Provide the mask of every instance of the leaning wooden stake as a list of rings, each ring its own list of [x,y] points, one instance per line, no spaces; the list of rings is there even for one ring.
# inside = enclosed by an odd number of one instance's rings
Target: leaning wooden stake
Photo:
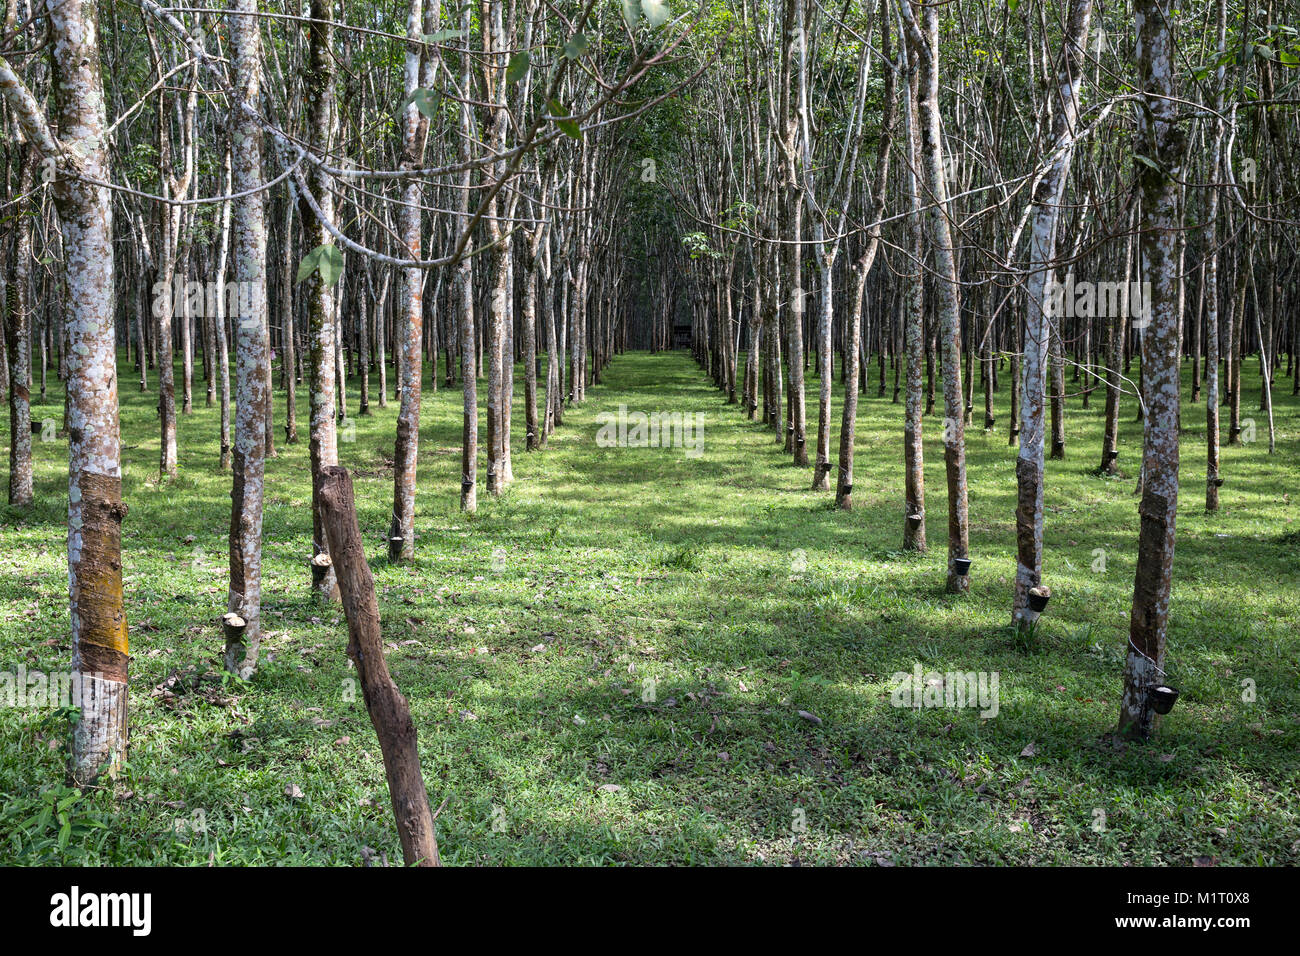
[[[365,558],[354,505],[352,481],[345,467],[325,466],[318,474],[318,494],[324,526],[349,631],[348,653],[357,667],[364,699],[380,743],[392,805],[406,865],[440,866],[432,816],[417,751],[417,736],[407,703],[389,674],[383,654],[378,606],[373,578]]]

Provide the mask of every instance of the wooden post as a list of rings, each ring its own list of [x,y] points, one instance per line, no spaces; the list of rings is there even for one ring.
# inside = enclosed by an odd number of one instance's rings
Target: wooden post
[[[416,731],[406,701],[389,674],[383,653],[378,606],[372,574],[366,562],[354,505],[352,481],[347,470],[337,465],[322,467],[317,479],[324,526],[349,631],[348,654],[357,667],[366,706],[380,743],[392,805],[406,865],[440,866],[432,816],[418,756]]]

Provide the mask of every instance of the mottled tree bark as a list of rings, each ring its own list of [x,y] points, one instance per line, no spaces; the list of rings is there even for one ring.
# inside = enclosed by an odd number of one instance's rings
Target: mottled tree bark
[[[817,447],[812,484],[812,490],[830,490],[830,425],[832,398],[833,341],[832,336],[834,305],[832,286],[835,251],[825,250],[817,258],[820,279],[818,291],[817,321],[819,378]]]
[[[804,0],[787,0],[785,34],[789,42],[783,43],[782,116],[785,128],[782,133],[782,201],[785,244],[781,247],[788,304],[786,327],[789,386],[789,416],[787,441],[796,466],[807,467],[803,324],[806,295],[802,285],[802,232],[803,184],[797,170],[799,125],[795,100],[799,91],[791,89],[791,72],[798,72],[802,84],[803,72],[794,68],[795,55],[804,42]]]
[[[456,304],[462,385],[462,475],[460,501],[462,512],[473,513],[477,509],[478,418],[477,371],[477,336],[475,326],[472,261],[466,257],[456,264],[453,281],[453,296]],[[459,157],[462,163],[468,160],[475,126],[472,105],[463,102],[460,111]],[[461,174],[457,196],[458,210],[457,221],[462,232],[468,226],[471,170],[467,167]],[[461,12],[460,27],[468,49],[471,18],[468,5]],[[465,89],[471,88],[471,57],[463,54],[461,80]],[[548,402],[552,396],[548,387]]]
[[[318,477],[324,468],[338,464],[335,391],[335,290],[317,270],[303,281],[307,323],[309,366],[310,465],[313,478],[311,575],[313,592],[318,600],[329,601],[337,596],[337,585],[324,534]],[[315,149],[328,154],[334,108],[333,13],[333,0],[311,0],[311,13],[309,63],[306,75],[307,134]],[[326,219],[334,219],[334,199],[324,173],[314,166],[309,172],[309,187]],[[304,248],[310,252],[329,241],[322,222],[309,208],[303,208]]]
[[[1207,512],[1217,511],[1219,506],[1219,489],[1222,483],[1219,473],[1220,451],[1220,352],[1218,254],[1218,220],[1219,191],[1216,185],[1211,185],[1206,200],[1205,261],[1203,279],[1203,293],[1205,320],[1205,390],[1207,433],[1206,507]],[[1211,150],[1209,179],[1217,185],[1221,177],[1224,125],[1221,115],[1223,107],[1226,65],[1222,63],[1215,70],[1214,129]],[[1217,47],[1220,57],[1226,52],[1226,0],[1216,2]]]
[[[524,337],[523,356],[525,379],[525,411],[526,451],[535,451],[542,445],[538,421],[537,396],[537,347],[536,322],[539,269],[537,244],[531,236],[527,244],[524,265],[525,272],[523,306],[521,319]],[[538,231],[540,239],[541,227]]]
[[[462,260],[456,268],[455,289],[459,330],[462,385],[462,456],[461,510],[473,513],[477,505],[478,409],[476,351],[477,337],[474,320],[472,268],[470,260]]]
[[[171,206],[159,210],[160,236],[156,282],[154,288],[154,312],[157,319],[157,336],[159,391],[158,407],[161,431],[160,458],[160,473],[167,478],[175,478],[177,473],[177,430],[175,392],[173,327],[175,263],[175,250]],[[160,153],[166,158],[164,123],[160,125]]]
[[[351,290],[352,302],[356,312],[358,340],[359,399],[358,414],[362,416],[371,416],[369,387],[371,364],[370,334],[371,312],[367,298],[363,291],[364,283],[361,276],[357,275],[352,283]],[[358,268],[363,270],[367,267],[363,261]]]
[[[509,482],[508,465],[507,366],[513,364],[508,338],[508,329],[513,323],[513,291],[510,279],[510,242],[499,220],[499,204],[497,196],[489,198],[484,219],[488,240],[494,244],[488,256],[488,276],[491,283],[485,329],[488,362],[486,443],[487,447],[487,491],[494,496],[502,494]],[[483,51],[483,81],[490,107],[483,113],[489,150],[499,152],[503,147],[507,129],[505,66],[503,53],[506,48],[499,0],[492,0],[483,7],[482,31]],[[506,167],[503,160],[484,170],[485,181],[504,176]]]
[[[222,294],[216,296],[216,315],[214,319],[214,337],[216,348],[217,376],[220,388],[220,449],[219,468],[224,471],[230,468],[232,454],[229,361],[229,339],[227,331],[226,296]],[[222,202],[220,239],[218,247],[216,275],[219,290],[225,290],[228,272],[228,259],[230,243],[232,205],[230,201]],[[228,148],[224,155],[222,180],[224,192],[229,193],[232,180],[231,153]]]
[[[31,349],[30,269],[32,257],[33,218],[24,202],[18,209],[11,267],[6,288],[5,342],[9,385],[10,441],[8,500],[11,505],[24,507],[33,503],[33,486],[30,391]],[[36,157],[30,144],[18,148],[18,196],[25,196],[32,190]]]
[[[968,557],[969,521],[964,439],[965,412],[962,388],[961,349],[962,330],[957,277],[950,226],[947,217],[947,190],[942,159],[940,108],[938,100],[939,75],[938,12],[934,5],[923,8],[924,34],[918,26],[910,8],[916,0],[904,4],[910,44],[919,63],[918,106],[922,158],[930,208],[929,219],[936,277],[936,310],[942,330],[942,355],[945,413],[943,434],[948,497],[948,557],[947,590],[959,594],[969,590],[969,576],[958,573],[956,561]]]
[[[238,284],[240,308],[234,320],[236,398],[230,550],[230,576],[224,659],[226,669],[246,679],[255,672],[260,648],[260,602],[264,481],[269,400],[269,340],[266,313],[266,249],[264,193],[256,188],[262,184],[262,128],[250,112],[258,107],[261,87],[260,26],[255,15],[258,0],[234,0],[229,25],[233,57],[234,89],[239,101],[232,103],[232,187],[239,197],[233,200],[234,275]]]
[[[394,344],[401,351],[400,394],[394,460],[394,502],[389,534],[389,559],[396,561],[408,561],[414,559],[414,513],[422,369],[422,292],[424,272],[416,266],[402,269],[400,295],[400,340]],[[422,191],[419,180],[412,178],[405,181],[402,192],[403,202],[398,214],[398,231],[407,255],[413,260],[421,259],[422,244],[420,231]],[[405,96],[409,99],[420,84],[423,58],[422,27],[423,0],[411,0],[407,24],[408,47],[405,66]],[[403,122],[402,169],[416,169],[422,162],[429,121],[411,101],[405,108]]]
[[[1137,83],[1143,99],[1138,116],[1138,149],[1154,163],[1136,170],[1142,192],[1141,238],[1143,274],[1151,284],[1149,325],[1144,329],[1142,362],[1146,413],[1143,453],[1143,478],[1137,563],[1119,733],[1138,738],[1150,738],[1160,719],[1151,706],[1151,689],[1159,684],[1164,660],[1172,575],[1179,464],[1178,418],[1179,408],[1179,311],[1176,238],[1181,227],[1178,198],[1185,139],[1178,128],[1172,19],[1159,0],[1135,0]]]
[[[908,177],[911,212],[907,223],[912,259],[908,266],[905,320],[905,358],[907,371],[905,396],[904,441],[905,490],[903,550],[926,551],[923,430],[922,419],[922,360],[924,329],[923,291],[924,281],[923,262],[923,221],[920,173],[920,141],[916,103],[916,81],[914,72],[909,79],[905,114],[908,151]]]
[[[295,444],[298,440],[296,409],[296,366],[297,362],[293,294],[294,277],[292,229],[293,211],[293,190],[289,189],[290,201],[285,204],[284,228],[281,268],[280,308],[281,322],[281,383],[285,393],[286,415],[284,426],[286,444]],[[310,227],[310,214],[303,214],[304,234]]]
[[[845,402],[841,425],[836,496],[837,506],[844,510],[852,509],[853,466],[862,346],[862,316],[865,288],[879,245],[889,167],[897,109],[897,73],[892,63],[888,0],[881,0],[881,45],[885,67],[882,116],[872,188],[872,200],[866,248],[853,266],[855,287],[844,358]],[[755,313],[758,305],[756,292]]]
[[[62,231],[66,293],[63,301],[69,472],[68,551],[73,674],[80,714],[73,736],[69,774],[74,785],[87,786],[104,773],[115,774],[127,747],[127,698],[128,634],[124,608],[121,554],[121,523],[127,508],[122,504],[114,311],[115,305],[112,213],[109,191],[68,174],[106,181],[109,175],[96,9],[85,0],[64,0],[47,8],[53,83],[53,122],[63,138],[57,142],[35,98],[0,56],[0,91],[44,167],[51,171],[52,191]]]
[[[488,349],[487,414],[486,440],[487,444],[487,489],[489,494],[499,496],[505,489],[504,463],[502,446],[504,439],[502,403],[504,398],[505,327],[508,309],[508,290],[505,284],[506,271],[504,251],[501,245],[496,245],[489,255],[489,273],[493,282],[489,297],[486,331]],[[488,210],[488,216],[496,216],[495,199]]]

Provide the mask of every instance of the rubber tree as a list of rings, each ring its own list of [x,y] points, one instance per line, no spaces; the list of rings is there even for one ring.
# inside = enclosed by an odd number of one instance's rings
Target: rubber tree
[[[881,59],[885,69],[883,104],[875,170],[873,177],[869,223],[866,245],[862,253],[853,263],[854,287],[845,358],[845,393],[840,435],[836,490],[836,505],[843,510],[852,509],[853,467],[862,340],[862,313],[865,289],[880,243],[881,228],[897,110],[897,88],[898,66],[892,60],[889,1],[882,0],[880,7]]]
[[[228,610],[224,618],[226,669],[246,679],[256,670],[260,646],[262,532],[267,423],[269,415],[269,337],[266,316],[266,233],[262,167],[263,131],[255,112],[261,96],[261,48],[257,0],[234,0],[229,19],[235,100],[231,105],[232,167],[232,223],[234,270],[239,306],[234,319],[236,408],[233,450],[232,508],[230,529]]]
[[[19,205],[10,272],[6,288],[5,341],[8,362],[10,437],[8,500],[10,505],[25,507],[33,503],[31,407],[29,382],[31,369],[31,329],[30,282],[34,209],[28,201]],[[32,191],[37,156],[32,147],[25,144],[18,149],[18,196],[25,196]]]
[[[394,459],[394,502],[389,534],[389,558],[395,561],[408,561],[414,559],[414,512],[421,391],[424,270],[417,266],[402,268],[400,279],[400,321],[395,348],[401,352],[400,393]],[[429,120],[414,102],[415,92],[420,88],[425,46],[421,34],[436,32],[436,22],[432,30],[424,30],[423,0],[411,0],[407,22],[407,48],[404,79],[405,106],[403,110],[401,166],[403,170],[414,170],[422,164]],[[413,260],[421,259],[421,219],[422,189],[419,179],[414,176],[405,178],[402,189],[402,204],[398,213],[398,235],[408,257]]]
[[[1206,511],[1217,511],[1219,506],[1219,488],[1222,483],[1219,473],[1220,457],[1220,356],[1218,215],[1219,209],[1219,188],[1211,184],[1206,199],[1204,283],[1206,360],[1205,366],[1207,442]],[[1220,60],[1215,72],[1214,114],[1209,176],[1211,183],[1218,184],[1221,176],[1224,124],[1222,116],[1224,99],[1227,7],[1226,0],[1218,0],[1216,7],[1217,52]]]
[[[923,425],[922,420],[922,366],[924,346],[924,273],[922,196],[919,154],[920,144],[916,104],[916,76],[914,72],[909,75],[905,110],[907,143],[908,187],[911,209],[907,222],[911,259],[905,297],[905,348],[906,380],[904,426],[904,484],[905,496],[903,550],[927,551],[925,519]]]
[[[321,509],[319,476],[323,468],[338,464],[335,389],[335,361],[334,282],[338,275],[327,275],[327,261],[317,257],[317,268],[304,279],[304,302],[308,325],[310,448],[310,463],[313,480],[312,513],[312,558],[313,592],[318,599],[329,600],[337,596],[336,576],[329,558]],[[306,76],[307,136],[318,150],[328,151],[334,110],[333,0],[312,0],[309,33],[309,61]],[[314,215],[301,196],[303,207],[301,214],[304,230],[304,247],[314,251],[327,245],[327,233],[319,218]],[[315,166],[309,172],[309,186],[326,218],[334,218],[333,195],[324,173]]]
[[[948,499],[948,552],[947,591],[964,594],[969,588],[969,576],[960,572],[957,562],[968,558],[969,523],[964,434],[965,417],[961,363],[961,313],[958,295],[959,290],[947,204],[947,190],[942,156],[939,76],[938,9],[932,4],[922,8],[923,30],[912,10],[918,0],[909,0],[901,5],[907,28],[908,41],[918,73],[917,112],[934,269],[937,319],[942,335],[942,363],[945,415],[943,433]]]
[[[453,294],[456,307],[462,383],[462,470],[460,503],[462,511],[473,514],[477,506],[478,416],[477,375],[477,336],[475,327],[472,260],[465,256],[454,267]],[[464,233],[470,221],[469,200],[472,172],[468,165],[475,132],[473,106],[465,101],[460,107],[459,159],[464,166],[457,192],[457,221],[459,230]],[[472,59],[469,52],[470,16],[468,5],[462,10],[460,27],[466,43],[461,53],[463,88],[469,89],[472,81],[471,65]]]
[[[1085,67],[1093,0],[1071,0],[1056,73],[1054,94],[1049,99],[1052,115],[1050,164],[1034,190],[1024,343],[1021,367],[1022,375],[1017,483],[1017,570],[1014,595],[1013,619],[1023,631],[1035,623],[1039,614],[1029,606],[1029,591],[1041,586],[1043,539],[1044,483],[1044,400],[1052,337],[1059,339],[1063,330],[1051,320],[1062,318],[1053,307],[1057,230],[1075,140],[1078,134],[1079,93]]]
[[[804,181],[799,172],[801,127],[799,116],[799,103],[806,95],[806,63],[800,63],[799,54],[806,41],[804,2],[800,0],[786,0],[782,44],[782,72],[780,86],[780,113],[783,128],[779,131],[782,185],[780,199],[785,240],[779,254],[783,266],[787,305],[786,322],[790,412],[787,428],[787,450],[792,452],[795,465],[803,467],[808,465],[804,371],[804,343],[803,334],[805,295],[802,279],[802,216],[804,200]]]
[[[47,7],[53,106],[49,118],[9,64],[0,56],[0,92],[39,158],[43,179],[50,183],[63,237],[65,292],[63,302],[67,423],[69,454],[68,552],[73,675],[81,712],[72,737],[69,774],[74,785],[89,785],[103,773],[115,774],[127,748],[127,710],[128,630],[124,606],[120,527],[127,510],[122,501],[115,339],[113,225],[109,190],[90,181],[106,182],[109,176],[97,11],[92,1],[62,0]]]
[[[1146,739],[1156,730],[1159,718],[1152,705],[1152,689],[1161,683],[1165,656],[1177,505],[1179,457],[1179,383],[1180,323],[1177,236],[1182,227],[1179,189],[1184,159],[1185,137],[1178,125],[1177,89],[1174,79],[1175,44],[1171,12],[1160,0],[1135,0],[1137,85],[1141,101],[1137,116],[1137,149],[1149,162],[1135,164],[1142,200],[1139,228],[1143,279],[1150,282],[1149,321],[1142,337],[1143,400],[1146,408],[1143,448],[1143,474],[1137,563],[1119,727],[1121,735]]]

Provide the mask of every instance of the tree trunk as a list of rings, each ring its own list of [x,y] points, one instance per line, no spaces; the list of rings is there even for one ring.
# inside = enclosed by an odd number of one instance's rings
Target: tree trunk
[[[389,534],[389,559],[395,561],[408,561],[414,559],[414,512],[422,370],[422,292],[424,272],[416,266],[401,271],[401,340],[394,345],[401,350],[400,393],[394,459],[394,502]],[[400,239],[411,260],[420,260],[422,246],[420,230],[422,191],[418,178],[404,181],[403,202],[398,214]],[[407,24],[408,48],[405,66],[405,94],[408,101],[420,84],[422,69],[421,39],[423,0],[411,0]],[[409,101],[404,111],[402,160],[403,169],[417,169],[422,161],[429,120]]]
[[[1143,453],[1143,476],[1137,563],[1119,733],[1142,739],[1152,736],[1159,719],[1152,706],[1151,692],[1163,673],[1173,559],[1178,485],[1179,339],[1177,235],[1181,229],[1178,198],[1185,140],[1177,125],[1178,106],[1173,74],[1174,40],[1171,21],[1158,0],[1135,0],[1139,87],[1145,99],[1138,116],[1138,147],[1153,163],[1136,170],[1142,193],[1141,242],[1144,277],[1150,280],[1150,322],[1143,332],[1143,394],[1147,409]]]
[[[1219,189],[1212,185],[1206,199],[1206,229],[1203,286],[1205,321],[1205,390],[1207,433],[1206,510],[1213,513],[1219,509],[1219,488],[1222,483],[1219,473],[1220,445],[1220,352],[1218,256],[1218,221]],[[1222,117],[1215,115],[1209,174],[1212,183],[1218,183],[1221,174],[1224,125]],[[1227,0],[1216,2],[1217,47],[1220,58],[1226,51]],[[1222,113],[1224,94],[1225,64],[1220,64],[1216,70],[1214,107],[1217,115]]]
[[[381,747],[389,792],[406,866],[440,866],[434,825],[419,758],[416,732],[406,700],[390,676],[385,660],[380,628],[380,618],[373,577],[366,561],[354,504],[352,481],[346,469],[336,466],[324,466],[316,479],[329,549],[337,575],[349,632],[348,655],[356,667],[366,706]]]
[[[9,505],[24,507],[33,503],[33,481],[30,388],[31,355],[30,270],[32,255],[33,218],[23,204],[16,209],[17,225],[12,266],[6,291],[5,342],[7,353],[10,416],[10,470],[8,488]],[[18,196],[26,196],[33,186],[36,157],[30,144],[18,148]]]
[[[269,348],[266,315],[266,251],[264,194],[259,188],[262,182],[262,132],[260,124],[245,111],[258,108],[261,84],[260,37],[256,0],[235,0],[229,24],[233,55],[234,85],[239,102],[232,104],[232,185],[239,198],[232,200],[235,270],[240,306],[235,326],[236,404],[230,544],[230,580],[224,661],[227,670],[247,679],[256,669],[260,645],[260,601],[264,481],[269,400]]]
[[[922,418],[922,358],[924,327],[923,294],[923,221],[919,155],[920,141],[914,84],[909,80],[906,109],[908,144],[909,186],[911,213],[907,221],[912,256],[907,283],[905,322],[905,357],[907,367],[904,430],[905,497],[903,550],[927,551],[925,519],[923,433]]]
[[[323,469],[338,464],[335,389],[335,290],[318,269],[305,279],[304,290],[308,334],[310,419],[309,458],[313,478],[311,571],[313,595],[321,602],[336,599],[338,590],[334,571],[330,564],[321,511],[319,477]],[[322,151],[327,151],[331,138],[331,118],[334,112],[332,36],[333,0],[311,0],[311,12],[309,65],[306,80],[308,138]],[[309,188],[326,219],[334,219],[334,196],[324,174],[314,166],[309,172]],[[305,250],[309,252],[327,243],[326,229],[303,200],[302,218]]]
[[[109,177],[97,22],[93,5],[80,0],[66,0],[48,18],[50,58],[53,70],[53,126],[68,138],[56,142],[36,100],[0,56],[0,92],[47,170],[62,231],[65,292],[63,305],[69,466],[68,548],[73,677],[80,714],[73,736],[69,773],[73,785],[89,785],[102,773],[115,774],[127,747],[127,700],[128,634],[124,608],[121,551],[121,523],[127,509],[122,502],[114,314],[115,308],[112,212],[109,189],[88,184],[81,176],[105,182]],[[74,156],[76,177],[68,174]]]
[[[1062,413],[1057,407],[1062,399],[1064,381],[1061,352],[1063,310],[1056,308],[1055,274],[1056,236],[1077,127],[1079,96],[1093,0],[1072,0],[1058,67],[1052,131],[1054,161],[1038,184],[1034,198],[1034,215],[1027,294],[1028,306],[1022,367],[1020,442],[1016,469],[1018,490],[1016,516],[1017,538],[1017,570],[1014,596],[1013,619],[1022,631],[1030,629],[1039,615],[1029,604],[1030,591],[1041,586],[1043,538],[1044,479],[1044,396],[1049,359],[1053,365],[1053,458],[1064,456]]]
[[[961,359],[962,332],[958,280],[947,213],[947,196],[941,148],[940,109],[938,99],[939,78],[938,11],[933,5],[924,7],[925,33],[918,28],[910,8],[917,0],[910,0],[902,7],[907,13],[909,35],[914,55],[920,62],[918,106],[923,162],[931,206],[929,213],[936,279],[936,311],[942,327],[943,339],[942,351],[945,418],[943,433],[948,496],[948,556],[947,591],[961,594],[969,590],[969,575],[959,572],[956,561],[967,559],[969,526],[964,438],[965,409],[963,403]]]

